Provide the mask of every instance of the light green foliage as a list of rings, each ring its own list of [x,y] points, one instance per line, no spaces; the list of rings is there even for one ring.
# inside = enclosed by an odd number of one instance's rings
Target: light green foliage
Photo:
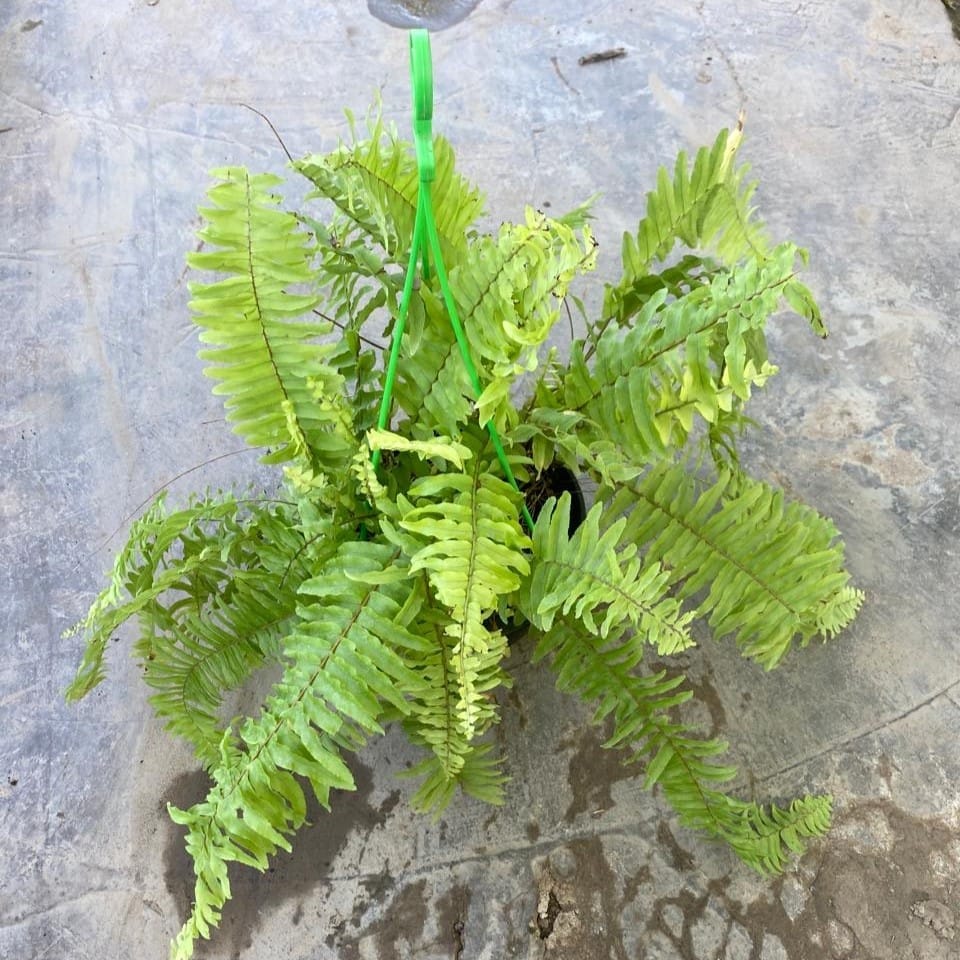
[[[661,288],[649,298],[626,335],[613,326],[595,342],[596,350],[588,363],[584,341],[576,342],[557,397],[565,411],[582,412],[585,418],[577,426],[587,442],[619,434],[632,462],[644,463],[667,456],[669,451],[683,446],[693,429],[695,416],[712,425],[750,398],[752,387],[761,386],[776,370],[768,361],[763,330],[767,318],[777,309],[785,286],[792,280],[797,248],[785,243],[762,260],[748,258],[735,273],[720,272],[682,297],[668,302],[668,288]]]
[[[529,542],[520,526],[518,497],[508,484],[495,474],[477,457],[468,473],[448,473],[418,478],[411,486],[398,524],[413,540],[410,570],[426,572],[434,597],[449,613],[451,620],[444,632],[454,641],[449,653],[457,683],[458,696],[453,712],[460,732],[467,741],[486,728],[493,718],[493,704],[486,695],[503,681],[498,668],[506,650],[502,634],[487,628],[485,622],[497,608],[501,597],[514,594],[531,568],[524,551]]]
[[[700,736],[683,720],[683,672],[644,664],[692,646],[691,622],[698,618],[769,670],[794,647],[833,636],[853,619],[862,600],[843,568],[843,549],[833,524],[742,471],[735,450],[747,402],[776,370],[768,358],[765,324],[786,305],[825,334],[814,298],[795,276],[806,255],[790,243],[772,244],[749,206],[752,188],[735,162],[739,131],[660,173],[636,232],[624,238],[621,276],[605,287],[599,317],[591,318],[573,291],[597,257],[584,206],[557,220],[532,211],[486,236],[475,231],[481,195],[455,172],[451,147],[438,139],[434,207],[453,294],[480,381],[479,397],[465,374],[433,268],[426,263],[410,307],[389,428],[374,429],[384,373],[377,345],[395,326],[417,200],[417,172],[412,152],[374,116],[364,136],[292,165],[313,187],[305,210],[285,212],[277,178],[231,167],[216,171],[191,267],[214,273],[190,287],[205,363],[236,432],[281,468],[281,492],[253,498],[211,493],[171,512],[161,496],[133,525],[104,589],[78,627],[86,646],[67,698],[77,700],[103,680],[109,642],[131,617],[140,624],[134,645],[157,713],[171,732],[188,740],[212,780],[205,800],[170,815],[183,826],[196,877],[193,908],[171,951],[184,960],[220,920],[235,862],[262,870],[305,821],[308,788],[325,807],[354,786],[347,756],[395,721],[424,755],[411,769],[414,806],[437,814],[461,790],[489,803],[501,802],[508,777],[489,737],[508,685],[506,624],[525,618],[533,635],[533,656],[551,668],[559,687],[594,705],[593,719],[692,828],[724,841],[751,867],[773,874],[830,824],[830,798],[804,797],[783,808],[739,800],[725,789],[737,771],[719,761],[727,744]],[[531,500],[545,469],[557,460],[598,483],[597,502],[574,530],[569,495]],[[250,717],[226,716],[225,694],[257,680],[266,666],[278,677]],[[529,483],[532,531],[520,520],[522,497],[501,473],[484,424],[495,423],[515,474]],[[551,330],[567,309],[585,325],[565,361],[547,346]],[[529,376],[525,403],[513,388]]]
[[[815,636],[830,637],[849,619],[859,601],[859,594],[849,586],[849,575],[843,567],[843,551],[835,525],[800,503],[786,503],[783,493],[757,480],[741,476],[735,493],[730,493],[732,475],[725,474],[707,488],[680,465],[660,464],[640,479],[623,485],[611,504],[614,513],[631,510],[621,536],[628,544],[645,543],[648,561],[659,561],[668,570],[667,583],[681,598],[693,601],[701,591],[706,591],[695,607],[698,616],[707,617],[716,636],[733,635],[743,652],[770,670],[780,662],[795,638],[804,646]]]
[[[333,348],[311,342],[329,331],[330,326],[290,322],[315,306],[315,296],[292,293],[288,288],[312,280],[310,265],[313,252],[307,236],[299,230],[295,216],[278,209],[279,198],[268,191],[282,181],[270,175],[252,175],[240,168],[224,168],[213,173],[222,180],[210,190],[211,207],[200,209],[206,225],[199,231],[200,240],[218,249],[187,256],[191,267],[226,273],[227,277],[208,283],[190,283],[191,309],[201,330],[199,340],[212,346],[199,352],[200,359],[210,362],[205,372],[219,381],[213,392],[226,397],[227,418],[238,434],[255,447],[276,448],[263,459],[274,464],[311,452],[333,418],[323,404],[315,403],[310,380],[324,373],[323,359]]]
[[[479,366],[484,390],[480,398],[470,396],[470,385],[439,295],[424,294],[425,326],[422,337],[409,342],[397,383],[398,404],[411,420],[429,428],[449,432],[470,413],[471,401],[478,401],[481,424],[492,417],[501,429],[508,419],[516,423],[509,397],[510,387],[517,375],[537,369],[538,351],[560,315],[561,305],[572,280],[595,265],[595,244],[587,227],[580,234],[565,224],[528,209],[524,224],[502,224],[497,236],[479,237],[462,260],[450,270],[450,282],[475,360]]]
[[[610,643],[627,632],[640,653],[639,643],[650,643],[662,655],[675,653],[693,645],[687,626],[693,615],[682,613],[679,602],[666,594],[669,575],[659,564],[649,562],[639,554],[636,542],[624,542],[622,534],[627,519],[620,517],[601,535],[599,528],[603,508],[598,502],[589,512],[581,526],[570,536],[570,495],[565,493],[554,511],[554,502],[549,500],[537,520],[533,538],[534,569],[517,601],[519,607],[540,632],[549,633],[557,617],[574,616],[593,634]]]

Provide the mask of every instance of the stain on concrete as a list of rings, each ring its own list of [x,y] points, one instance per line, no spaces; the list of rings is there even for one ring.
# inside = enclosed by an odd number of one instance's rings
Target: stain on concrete
[[[833,832],[808,852],[792,872],[771,882],[760,895],[744,903],[732,889],[734,874],[686,887],[655,901],[647,923],[647,943],[667,943],[681,960],[700,960],[714,956],[758,960],[781,956],[787,960],[955,960],[960,896],[960,850],[955,830],[941,820],[917,818],[886,801],[870,801],[853,806],[837,816]],[[670,849],[670,837],[660,836],[661,843]]]
[[[643,865],[633,874],[628,876],[625,881],[621,904],[624,906],[634,901],[639,891],[652,882],[652,874],[648,865]]]
[[[694,857],[679,844],[666,820],[660,820],[657,829],[657,840],[661,848],[669,855],[671,864],[675,870],[682,871],[690,870],[695,862]]]
[[[441,951],[445,942],[449,945],[449,956],[455,960],[466,960],[465,950],[470,932],[470,912],[471,891],[468,885],[459,883],[454,885],[437,900],[436,910]]]
[[[546,958],[589,960],[627,960],[621,924],[621,899],[616,895],[620,885],[606,857],[600,836],[574,840],[557,848],[547,857],[534,865],[538,896],[536,912],[529,925],[531,938],[540,941],[540,950],[530,955]]]
[[[241,866],[232,867],[230,874],[233,897],[224,907],[218,938],[228,942],[232,956],[238,956],[251,946],[260,921],[288,901],[301,901],[294,915],[299,920],[303,915],[302,902],[317,886],[325,882],[325,875],[352,834],[356,832],[367,833],[384,823],[387,815],[400,798],[398,793],[391,793],[378,808],[368,802],[373,786],[372,771],[354,759],[350,764],[357,788],[355,792],[334,791],[329,812],[322,809],[307,787],[307,823],[292,840],[292,853],[279,852],[265,873]],[[166,887],[177,903],[181,921],[185,919],[192,903],[194,884],[192,863],[185,850],[182,830],[170,823],[164,858],[164,876]],[[166,792],[164,800],[184,809],[203,800],[209,788],[209,779],[202,770],[179,776]],[[377,887],[374,879],[363,881],[375,899],[383,895],[390,886]]]
[[[850,830],[855,839],[823,844],[818,848],[821,856],[811,883],[811,907],[798,921],[797,940],[810,942],[814,933],[835,919],[850,930],[855,944],[848,955],[853,960],[908,960],[927,960],[946,955],[943,932],[917,915],[918,902],[957,903],[960,896],[960,862],[950,864],[952,876],[937,876],[932,863],[934,856],[949,850],[956,834],[942,821],[915,817],[882,800],[856,806],[837,819],[837,829],[867,825],[860,833]]]
[[[337,949],[338,960],[358,960],[371,954],[367,951],[361,952],[361,943],[370,942],[376,960],[403,960],[414,955],[411,950],[422,941],[428,917],[428,896],[426,879],[421,879],[400,889],[374,922],[356,935],[346,935],[341,931],[338,935],[328,939],[328,945]]]
[[[612,726],[608,723],[602,732],[592,727],[585,728],[574,742],[576,748],[569,761],[568,770],[568,781],[573,797],[564,816],[566,822],[571,823],[582,813],[598,816],[615,806],[610,789],[614,783],[635,778],[640,768],[635,764],[624,764],[629,752],[621,749],[604,749],[603,744],[612,733]],[[560,743],[561,747],[573,745],[568,741]]]
[[[363,894],[356,897],[350,919],[350,924],[355,930],[362,927],[364,918],[370,909],[385,901],[388,895],[395,886],[395,882],[388,869],[380,873],[361,878],[358,885],[363,889]]]
[[[694,697],[694,702],[705,706],[709,713],[710,719],[710,728],[704,731],[708,737],[717,737],[727,726],[726,712],[719,694],[716,688],[712,671],[707,666],[702,675],[698,678],[689,670],[685,670],[685,686],[693,691]]]

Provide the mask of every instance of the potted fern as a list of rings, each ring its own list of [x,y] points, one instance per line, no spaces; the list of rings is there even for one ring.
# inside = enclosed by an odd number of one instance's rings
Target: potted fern
[[[736,773],[718,760],[725,746],[684,726],[674,708],[689,697],[680,672],[645,668],[647,651],[664,657],[693,645],[690,622],[697,617],[767,670],[813,638],[829,638],[852,620],[863,597],[850,583],[834,524],[740,469],[736,446],[751,393],[776,371],[766,356],[765,323],[784,301],[824,336],[818,307],[795,273],[805,254],[791,243],[771,244],[749,205],[752,191],[736,161],[739,128],[660,174],[637,230],[624,238],[620,277],[604,287],[600,309],[588,311],[574,293],[576,281],[595,267],[596,249],[584,208],[555,219],[533,210],[489,235],[475,230],[482,195],[455,171],[452,147],[437,137],[433,213],[452,291],[479,379],[470,383],[434,270],[426,263],[409,303],[386,427],[377,427],[386,374],[377,339],[395,333],[418,197],[417,161],[410,148],[373,117],[365,131],[328,153],[291,163],[313,188],[302,211],[283,210],[278,177],[232,168],[217,170],[190,267],[213,273],[189,286],[203,360],[235,430],[278,469],[276,488],[256,497],[206,493],[173,508],[161,497],[134,523],[105,588],[79,626],[86,646],[67,699],[77,701],[102,681],[109,640],[130,617],[140,621],[135,648],[156,712],[172,733],[189,741],[212,782],[205,801],[169,815],[184,828],[196,875],[193,909],[171,949],[181,959],[219,923],[233,861],[262,870],[305,821],[305,789],[326,806],[355,786],[344,757],[393,722],[423,751],[412,801],[420,810],[441,811],[458,791],[498,804],[510,769],[486,735],[499,718],[508,644],[501,623],[527,622],[534,657],[554,672],[558,686],[596,705],[593,721],[611,724],[610,747],[626,747],[649,788],[656,784],[687,826],[724,841],[751,867],[773,873],[830,823],[830,797],[802,797],[783,808],[738,800],[722,788]],[[526,505],[523,492],[556,466],[593,480],[597,497],[579,526],[571,523],[569,490]],[[282,672],[256,714],[227,723],[222,717],[224,697],[270,664]],[[546,346],[555,323],[569,311],[580,319],[568,356]]]

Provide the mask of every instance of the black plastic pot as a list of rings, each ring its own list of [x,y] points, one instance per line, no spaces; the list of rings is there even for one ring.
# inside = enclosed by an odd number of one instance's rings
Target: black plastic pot
[[[559,497],[564,493],[569,493],[571,500],[569,531],[570,536],[581,525],[586,515],[586,508],[583,493],[576,475],[567,466],[555,461],[546,468],[523,488],[523,492],[529,512],[536,519],[545,502],[551,497]]]
[[[522,488],[527,507],[532,517],[536,519],[543,506],[550,497],[559,497],[564,493],[570,493],[571,502],[568,534],[572,535],[585,519],[586,509],[583,493],[576,475],[562,463],[554,462]],[[488,628],[501,630],[509,643],[519,640],[527,631],[529,624],[522,618],[505,621],[495,612],[487,622]]]

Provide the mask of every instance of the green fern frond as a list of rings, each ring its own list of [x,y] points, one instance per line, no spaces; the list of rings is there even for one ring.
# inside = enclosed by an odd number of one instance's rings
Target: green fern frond
[[[777,308],[786,286],[793,281],[797,249],[785,243],[763,260],[751,259],[670,303],[664,287],[648,299],[634,327],[625,334],[612,328],[599,340],[593,364],[589,363],[581,342],[576,343],[559,389],[563,410],[583,413],[593,424],[597,439],[618,437],[628,458],[641,465],[685,444],[697,414],[709,424],[716,424],[749,399],[753,387],[762,385],[777,369],[768,363],[764,330],[766,320]]]
[[[423,334],[404,341],[394,393],[398,407],[406,416],[410,431],[417,435],[439,433],[456,434],[472,415],[476,400],[468,374],[460,356],[453,331],[441,295],[423,286],[414,300],[419,300],[423,313]]]
[[[645,545],[647,560],[661,562],[680,598],[687,601],[706,591],[695,612],[707,618],[717,637],[732,633],[743,653],[769,669],[776,666],[797,638],[805,646],[816,634],[827,639],[852,620],[864,596],[850,586],[842,547],[834,524],[798,502],[786,503],[782,492],[741,474],[736,495],[729,495],[729,474],[706,489],[680,465],[660,464],[641,479],[622,485],[610,504],[611,515],[630,510],[622,541]]]
[[[190,267],[228,274],[225,278],[206,283],[190,283],[191,309],[201,330],[200,341],[211,346],[198,353],[209,364],[204,373],[219,381],[213,392],[223,396],[234,430],[251,445],[270,449],[262,461],[273,464],[314,455],[322,448],[326,454],[332,444],[341,459],[351,448],[349,432],[343,436],[346,408],[339,395],[338,373],[325,364],[334,347],[313,342],[331,331],[332,325],[293,321],[317,306],[316,296],[290,292],[291,287],[312,282],[314,249],[293,215],[278,209],[279,199],[271,190],[282,181],[271,175],[252,175],[243,168],[224,168],[214,172],[221,180],[208,191],[212,206],[200,210],[206,224],[197,235],[214,250],[188,255]],[[318,403],[318,384],[326,388]]]
[[[557,616],[574,618],[593,634],[614,644],[631,628],[641,641],[654,646],[661,655],[672,654],[695,644],[687,627],[692,615],[682,613],[679,602],[667,595],[669,576],[656,562],[648,563],[638,555],[636,544],[621,542],[626,519],[620,517],[603,532],[599,531],[603,505],[596,504],[573,534],[569,536],[570,496],[565,493],[558,502],[551,498],[540,511],[533,534],[533,573],[525,582],[517,601],[522,612],[537,629],[548,633]]]
[[[732,132],[726,129],[721,131],[712,147],[703,147],[698,151],[691,168],[685,151],[678,154],[672,179],[664,166],[658,171],[657,186],[647,194],[646,214],[640,221],[635,235],[625,234],[622,253],[626,278],[636,278],[646,273],[653,262],[666,260],[678,240],[691,250],[711,248],[726,265],[732,265],[745,256],[763,256],[768,248],[762,223],[756,220],[750,202],[756,183],[744,183],[748,167],[734,164],[742,137],[740,128]]]
[[[637,324],[637,316],[650,298],[664,289],[670,299],[679,299],[694,290],[710,282],[712,278],[730,268],[706,256],[686,254],[677,263],[664,267],[657,272],[639,275],[617,285],[607,284],[605,288],[600,321],[588,324],[585,339],[588,354],[592,354],[597,342],[611,327],[624,328]]]
[[[193,910],[173,946],[174,960],[190,958],[195,938],[208,936],[230,894],[227,866],[233,860],[264,870],[277,849],[290,849],[288,837],[304,822],[306,803],[297,776],[307,779],[319,801],[328,807],[330,789],[354,789],[353,777],[342,759],[343,748],[360,746],[366,733],[379,732],[384,703],[403,714],[409,710],[401,690],[417,689],[418,679],[405,665],[400,652],[423,645],[398,622],[408,590],[398,581],[368,583],[398,561],[398,552],[382,544],[354,542],[345,545],[324,571],[301,585],[300,624],[282,643],[287,666],[258,717],[245,720],[235,743],[229,730],[221,744],[221,758],[211,772],[214,784],[205,800],[185,811],[170,807],[171,818],[188,828],[187,847],[194,861],[196,880]]]
[[[645,781],[647,789],[661,781],[673,806],[694,825],[722,833],[722,821],[729,798],[707,786],[733,779],[735,768],[718,765],[712,760],[727,749],[724,741],[693,738],[687,727],[670,719],[669,710],[689,700],[693,692],[679,689],[683,676],[668,677],[666,671],[641,676],[635,672],[643,647],[629,633],[609,640],[578,628],[568,617],[563,617],[538,639],[534,661],[549,657],[560,691],[575,693],[585,701],[597,703],[591,721],[598,726],[609,719],[613,730],[604,747],[629,747],[631,763],[651,754]]]
[[[355,230],[381,247],[392,258],[399,258],[409,246],[417,208],[419,180],[415,157],[409,145],[387,129],[377,114],[368,122],[368,136],[360,140],[352,128],[352,143],[343,143],[328,155],[313,155],[293,163],[293,167],[310,181],[317,190],[309,197],[330,200],[342,217],[346,234]],[[454,151],[443,137],[435,137],[434,144],[436,170],[432,191],[434,215],[445,258],[451,266],[466,247],[468,230],[483,212],[483,195],[456,172]]]
[[[831,805],[830,797],[808,797],[794,802],[787,810],[742,801],[716,788],[736,776],[736,768],[719,764],[716,759],[728,749],[724,741],[698,738],[686,725],[670,719],[670,711],[690,698],[691,691],[677,691],[683,677],[668,678],[665,671],[642,677],[633,672],[637,659],[631,640],[611,643],[571,625],[564,617],[540,638],[535,654],[536,660],[550,655],[559,690],[572,692],[589,702],[597,702],[592,722],[599,725],[609,718],[613,732],[603,747],[626,747],[631,751],[626,763],[646,762],[645,786],[648,790],[658,784],[683,825],[728,843],[743,861],[760,872],[781,873],[791,852],[803,853],[803,839],[822,835],[829,828]]]
[[[416,550],[410,554],[410,571],[426,570],[434,596],[452,617],[445,631],[454,641],[452,654],[458,687],[457,712],[467,741],[484,728],[483,719],[489,711],[486,676],[500,677],[498,666],[507,648],[500,632],[489,630],[484,621],[496,610],[500,597],[512,594],[530,569],[524,552],[530,544],[518,521],[519,497],[510,485],[487,471],[488,463],[476,456],[469,473],[447,473],[419,478],[410,488],[408,508],[404,509],[398,526],[416,541]]]
[[[775,875],[781,873],[788,863],[791,854],[802,855],[807,847],[803,840],[824,836],[830,828],[832,813],[832,799],[829,795],[807,796],[793,800],[786,809],[773,804],[764,806],[746,802],[735,806],[734,829],[723,837],[743,861],[760,873]]]
[[[448,437],[440,436],[422,440],[411,440],[399,434],[384,430],[372,429],[365,434],[370,451],[389,451],[401,453],[412,453],[422,460],[433,459],[443,460],[452,464],[459,470],[463,470],[464,462],[472,457],[473,453],[469,447]]]

